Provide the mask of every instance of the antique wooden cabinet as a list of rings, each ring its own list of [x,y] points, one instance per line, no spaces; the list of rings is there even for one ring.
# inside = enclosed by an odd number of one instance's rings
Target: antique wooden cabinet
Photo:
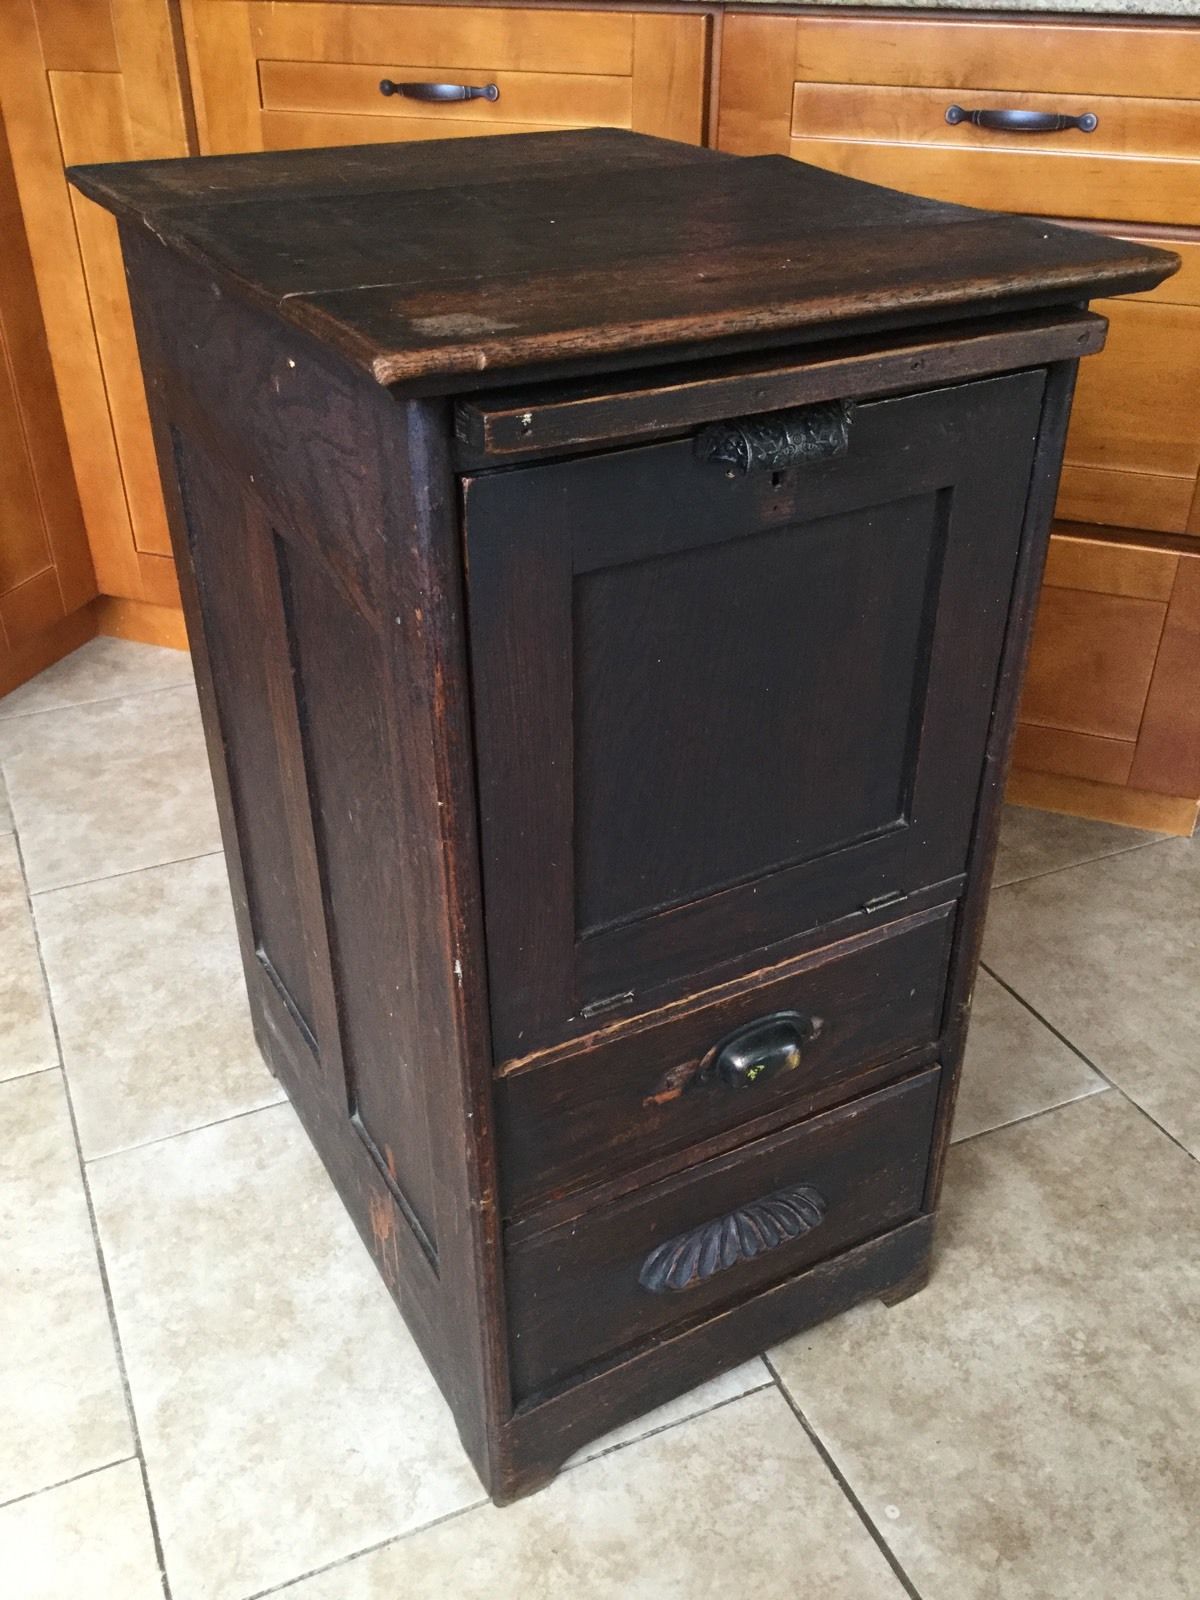
[[[902,1297],[925,1279],[1017,690],[1048,532],[1076,363],[1104,340],[1087,298],[1153,288],[1176,262],[1153,248],[899,195],[774,157],[744,160],[629,133],[596,131],[83,168],[73,181],[119,217],[213,761],[256,1029],[452,1406],[467,1450],[497,1501],[535,1488],[586,1440],[864,1296]]]

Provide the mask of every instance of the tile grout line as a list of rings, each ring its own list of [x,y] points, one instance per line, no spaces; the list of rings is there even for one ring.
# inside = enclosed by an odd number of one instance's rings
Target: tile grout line
[[[1116,1092],[1157,1130],[1192,1160],[1200,1159],[1135,1099],[1128,1093],[1079,1047],[1049,1020],[1030,1002],[992,968],[981,960],[980,969],[984,971],[1081,1061],[1101,1079],[1108,1088]],[[966,1143],[978,1135],[972,1135],[958,1143]],[[1079,1099],[1091,1098],[1086,1095]]]
[[[28,891],[30,899],[38,899],[57,893],[157,870],[161,868],[207,859],[213,856],[224,856],[223,847],[178,858],[155,862],[110,873],[62,884],[50,885],[44,888]]]
[[[260,1113],[273,1110],[285,1105],[291,1107],[291,1101],[282,1089],[279,1098],[266,1102],[261,1105],[249,1107],[192,1127],[187,1127],[110,1151],[106,1151],[91,1157],[82,1157],[85,1166],[89,1167],[104,1161],[156,1146]]]
[[[126,1455],[104,1462],[67,1477],[22,1493],[0,1502],[0,1512],[44,1494],[51,1493],[137,1459],[135,1455]]]
[[[781,1396],[816,1450],[820,1458],[856,1514],[910,1600],[923,1600],[922,1596],[844,1475],[817,1432],[788,1390],[767,1354],[762,1358]]]
[[[263,1600],[286,1591],[290,1587],[343,1566],[359,1558],[400,1543],[472,1512],[487,1508],[491,1502],[485,1497],[410,1528],[338,1557],[323,1565],[303,1572],[246,1596],[242,1600]],[[569,1473],[582,1469],[645,1441],[686,1425],[777,1385],[773,1373],[751,1388],[713,1403],[691,1414],[610,1446],[594,1455],[565,1467],[542,1488],[547,1489]],[[765,1357],[760,1357],[766,1367],[771,1372]]]
[[[26,900],[61,1073],[64,1093],[103,1295],[136,1459],[139,1466],[155,1558],[157,1562],[164,1600],[172,1600],[164,1553],[117,1318],[86,1165],[83,1156],[76,1114],[37,923],[25,874],[19,834],[15,836],[19,864],[26,891]]]
[[[138,689],[128,689],[118,694],[101,696],[91,699],[67,702],[61,705],[43,707],[29,711],[0,714],[0,727],[5,723],[14,723],[34,717],[72,711],[96,705],[111,704],[121,700],[166,692],[194,685],[194,677],[180,679],[178,683],[159,685]]]
[[[1178,836],[1165,834],[1162,838],[1154,838],[1123,846],[1096,856],[1089,856],[1054,867],[1050,867],[1000,882],[993,881],[989,887],[992,892],[1034,881],[1079,867],[1114,858],[1121,855],[1171,842]]]
[[[951,1139],[950,1150],[956,1150],[985,1137],[1027,1124],[1108,1092],[1114,1092],[1126,1099],[1116,1087],[1104,1079],[1094,1088],[1070,1099],[1056,1102],[990,1127],[981,1129],[957,1139]]]

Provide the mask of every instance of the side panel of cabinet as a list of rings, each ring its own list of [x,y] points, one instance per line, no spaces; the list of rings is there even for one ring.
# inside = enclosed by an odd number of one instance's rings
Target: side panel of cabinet
[[[196,661],[198,685],[255,1031],[450,1402],[466,1446],[486,1484],[496,1480],[494,1420],[509,1409],[502,1363],[488,1045],[479,921],[454,498],[435,409],[403,404],[274,322],[209,292],[208,284],[142,233],[124,236],[167,501]]]
[[[178,67],[172,8],[167,0],[109,0],[84,9],[61,0],[14,0],[0,8],[0,76],[16,177],[76,481],[100,590],[130,603],[126,619],[143,609],[146,634],[183,643],[178,594],[116,234],[113,220],[68,187],[62,169],[72,163],[188,154],[190,141]]]
[[[78,501],[71,478],[68,452],[15,185],[4,121],[0,116],[0,695],[83,641],[92,627],[90,612],[83,609],[95,593],[95,582]]]
[[[329,3],[263,3],[259,0],[185,0],[183,12],[201,148],[206,153],[454,137],[599,125],[623,127],[691,143],[704,137],[709,18],[635,12]],[[405,83],[450,83],[495,88],[497,98],[434,103],[379,92],[383,78]]]

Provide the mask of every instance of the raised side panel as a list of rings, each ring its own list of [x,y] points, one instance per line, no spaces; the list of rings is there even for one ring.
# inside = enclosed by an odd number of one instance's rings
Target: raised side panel
[[[400,837],[404,822],[395,807],[395,765],[385,651],[376,630],[348,604],[303,545],[277,537],[290,655],[296,690],[330,945],[331,974],[337,997],[347,1106],[426,1252],[437,1255],[426,1080],[439,1064],[421,1057],[414,1027],[397,1022],[412,1017],[421,999],[412,992],[414,963],[411,884],[406,876]]]
[[[453,1409],[465,1445],[486,1485],[500,1484],[499,1431],[508,1411],[495,1218],[489,1067],[466,732],[458,686],[464,682],[452,481],[440,450],[442,417],[395,404],[384,391],[252,310],[213,295],[204,280],[142,233],[124,238],[172,531],[181,574],[256,1032]],[[250,648],[252,615],[267,678],[255,692],[253,661],[237,671],[257,705],[234,710],[261,739],[268,780],[274,763],[286,792],[291,855],[244,823],[237,801],[254,751],[229,737],[230,709],[222,661],[240,627]],[[258,954],[255,895],[289,877],[309,960],[311,1031],[301,1024]],[[172,434],[223,463],[208,493],[229,543],[223,589],[206,569],[204,549],[219,558],[219,533],[197,527],[200,585],[191,570]],[[263,950],[288,960],[281,914],[262,933]],[[356,921],[328,921],[330,885]],[[291,986],[300,987],[300,952],[291,949]]]

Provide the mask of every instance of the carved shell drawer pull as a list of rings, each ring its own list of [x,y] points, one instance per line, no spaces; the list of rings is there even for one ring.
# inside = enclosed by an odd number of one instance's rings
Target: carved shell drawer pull
[[[651,1293],[679,1291],[707,1281],[717,1273],[799,1238],[819,1226],[825,1214],[826,1202],[812,1186],[801,1183],[757,1200],[655,1247],[646,1258],[639,1274],[639,1284]]]

